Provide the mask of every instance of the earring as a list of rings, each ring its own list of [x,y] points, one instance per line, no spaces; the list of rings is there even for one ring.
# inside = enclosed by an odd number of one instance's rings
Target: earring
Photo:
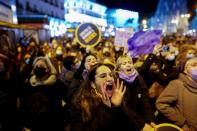
[[[93,82],[91,82],[91,86],[93,90],[91,91],[95,91],[94,92],[98,97],[102,98],[102,95],[97,91],[96,86]]]

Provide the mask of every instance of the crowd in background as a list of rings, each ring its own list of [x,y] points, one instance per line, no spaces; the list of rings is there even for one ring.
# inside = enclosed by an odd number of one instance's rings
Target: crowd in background
[[[3,52],[0,53],[0,130],[5,131],[25,131],[29,130],[34,131],[93,131],[112,130],[149,131],[158,124],[168,122],[176,125],[187,131],[197,131],[197,115],[196,111],[197,107],[197,41],[191,37],[170,35],[161,38],[161,42],[157,45],[151,54],[143,54],[133,58],[126,53],[127,49],[114,45],[114,38],[104,38],[94,47],[83,47],[74,39],[54,39],[49,42],[37,43],[35,39],[31,38],[25,47],[18,43],[16,47],[16,55],[11,57]]]

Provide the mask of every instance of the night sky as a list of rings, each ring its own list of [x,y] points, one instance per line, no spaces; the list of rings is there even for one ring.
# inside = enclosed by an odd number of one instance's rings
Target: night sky
[[[158,5],[159,0],[96,0],[97,2],[106,6],[109,8],[120,8],[124,9],[131,10],[139,12],[142,17],[149,17],[153,15],[157,8],[157,3]],[[193,15],[191,16],[195,15],[194,9],[197,8],[197,0],[187,0],[189,12]]]

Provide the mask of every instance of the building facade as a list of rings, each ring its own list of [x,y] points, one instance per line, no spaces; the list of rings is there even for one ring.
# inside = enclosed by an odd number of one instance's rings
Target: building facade
[[[74,30],[80,23],[88,22],[96,24],[100,28],[104,34],[108,33],[108,35],[115,35],[115,28],[131,27],[137,30],[138,26],[138,20],[139,16],[137,12],[134,12],[120,9],[108,10],[106,6],[96,3],[96,0],[15,0],[17,9],[18,21],[19,23],[26,24],[41,28],[46,31],[48,30],[51,37],[61,36],[67,32],[68,35],[71,30],[72,38]]]
[[[168,34],[176,32],[178,32],[182,34],[188,30],[188,26],[189,26],[188,20],[190,16],[191,15],[187,14],[187,0],[160,0],[158,4],[157,9],[155,13],[155,16],[150,19],[151,27],[151,28],[156,29],[158,29],[162,30],[164,34]]]
[[[193,35],[197,36],[197,8],[195,11],[195,16],[192,20],[190,24],[190,33]]]
[[[0,21],[4,21],[5,22],[17,24],[17,19],[15,1],[13,0],[0,0]]]
[[[57,18],[62,19],[64,19],[64,0],[16,0],[17,12],[18,15],[46,15]]]
[[[86,0],[66,0],[64,4],[65,10],[65,20],[69,23],[71,27],[75,27],[80,23],[86,22],[90,22],[98,25],[103,27],[107,26],[106,13],[107,7],[104,6],[96,3],[92,1]]]
[[[65,9],[65,20],[68,22],[67,25],[68,28],[74,28],[78,26],[78,24],[86,22],[90,22],[98,25],[102,32],[105,37],[112,36],[114,36],[116,28],[125,28],[131,27],[135,30],[137,31],[138,29],[138,22],[139,16],[138,12],[136,12],[120,9],[109,9],[105,6],[104,6],[94,2],[96,2],[95,0],[91,1],[87,0],[66,0],[64,5]]]
[[[131,27],[135,29],[137,32],[138,28],[139,24],[138,25],[139,17],[139,13],[137,12],[127,10],[119,9],[109,9],[107,12],[108,16],[107,14],[107,20],[109,25],[114,25],[114,27],[119,28],[123,28],[127,27],[125,28]]]
[[[51,38],[49,37],[57,37],[65,34],[66,30],[66,23],[64,19],[64,0],[16,0],[16,4],[17,10],[18,19],[19,23],[20,23],[33,26],[38,28],[37,35],[41,41],[48,40]]]

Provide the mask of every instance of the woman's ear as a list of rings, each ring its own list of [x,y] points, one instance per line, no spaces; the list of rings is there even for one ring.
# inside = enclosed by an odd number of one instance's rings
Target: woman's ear
[[[90,83],[91,87],[96,89],[96,87],[95,83],[92,82]]]

